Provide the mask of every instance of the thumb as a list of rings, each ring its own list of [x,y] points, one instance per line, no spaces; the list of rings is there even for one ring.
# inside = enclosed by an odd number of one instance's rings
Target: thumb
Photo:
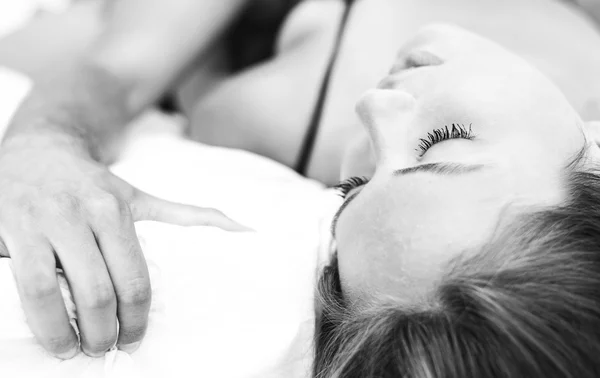
[[[213,208],[205,208],[192,205],[182,204],[169,201],[153,196],[142,191],[137,190],[129,204],[134,221],[150,220],[183,226],[214,226],[229,231],[251,231],[253,230],[233,220],[218,210]]]

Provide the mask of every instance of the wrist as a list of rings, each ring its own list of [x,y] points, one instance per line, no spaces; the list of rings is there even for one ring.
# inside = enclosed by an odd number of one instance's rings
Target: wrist
[[[22,130],[7,134],[0,144],[1,150],[16,150],[33,149],[41,151],[48,151],[54,149],[59,149],[65,152],[69,152],[82,157],[89,158],[93,158],[92,152],[87,141],[83,137],[56,130],[49,128],[40,128],[38,129]]]

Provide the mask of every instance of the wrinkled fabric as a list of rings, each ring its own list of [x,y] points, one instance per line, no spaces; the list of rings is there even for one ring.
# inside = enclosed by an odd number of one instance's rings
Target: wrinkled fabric
[[[101,358],[90,358],[81,353],[71,360],[61,361],[50,356],[37,344],[26,323],[11,270],[10,259],[0,259],[0,377],[89,378],[142,377],[146,378],[179,376],[249,378],[300,378],[309,376],[312,352],[314,284],[320,264],[320,246],[328,237],[329,220],[341,200],[320,184],[302,177],[291,170],[270,160],[245,152],[205,146],[185,140],[176,132],[182,128],[172,119],[156,114],[150,114],[133,126],[124,146],[120,162],[110,169],[118,175],[151,194],[175,201],[219,208],[234,219],[257,230],[249,233],[232,233],[205,227],[181,227],[153,222],[138,222],[136,230],[149,267],[153,298],[147,334],[139,349],[131,355],[113,348]],[[58,275],[66,305],[75,328],[77,313],[65,279]],[[0,132],[7,123],[7,119],[0,119]],[[5,95],[0,84],[0,98]]]

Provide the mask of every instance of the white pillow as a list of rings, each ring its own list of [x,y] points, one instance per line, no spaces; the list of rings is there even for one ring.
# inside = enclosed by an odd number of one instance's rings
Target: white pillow
[[[31,80],[27,77],[6,68],[0,66],[0,140],[1,140],[16,109],[23,100],[30,90],[32,86]]]

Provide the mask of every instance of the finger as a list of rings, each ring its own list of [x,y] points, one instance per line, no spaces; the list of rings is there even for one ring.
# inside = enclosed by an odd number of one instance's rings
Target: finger
[[[11,234],[11,237],[5,239],[11,252],[11,257],[18,290],[29,327],[40,344],[51,354],[62,359],[72,358],[78,351],[78,340],[74,330],[71,326],[58,283],[55,265],[55,259],[52,248],[48,241],[42,238],[29,235],[19,235]]]
[[[132,218],[127,205],[123,204],[123,208],[118,212],[113,212],[111,216],[96,217],[92,224],[93,230],[102,253],[114,285],[117,298],[117,315],[119,322],[119,334],[117,344],[119,348],[128,352],[133,352],[141,341],[146,331],[151,302],[151,285],[147,265],[138,240]]]
[[[103,356],[105,352],[115,344],[117,337],[117,320],[116,316],[117,306],[116,296],[110,276],[93,234],[89,227],[83,225],[83,221],[77,222],[72,220],[56,227],[48,232],[49,239],[61,261],[65,275],[69,283],[78,314],[78,325],[80,330],[82,350],[88,355],[94,357]]]
[[[244,226],[228,217],[220,211],[212,208],[205,208],[189,205],[176,203],[161,199],[140,191],[138,191],[130,203],[130,206],[134,221],[150,220],[168,223],[183,226],[214,226],[229,231],[253,231],[251,228]]]

